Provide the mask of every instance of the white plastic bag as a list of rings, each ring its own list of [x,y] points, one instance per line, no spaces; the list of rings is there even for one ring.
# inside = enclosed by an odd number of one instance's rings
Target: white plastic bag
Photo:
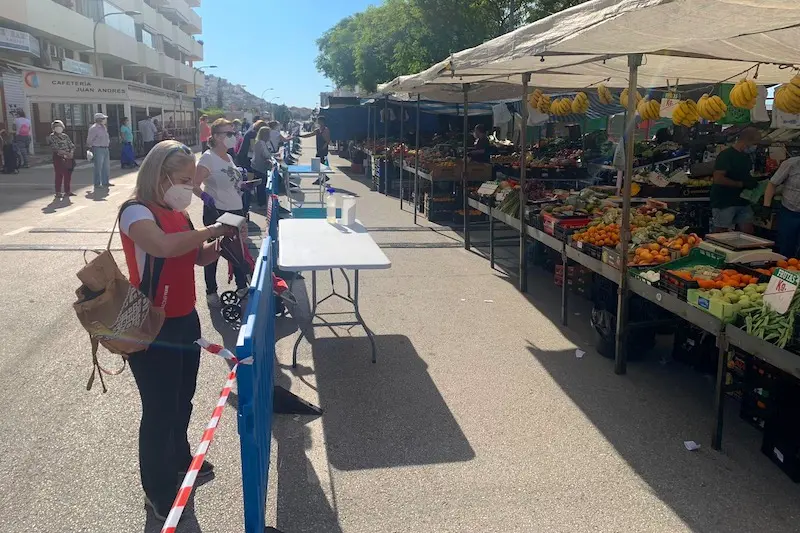
[[[94,155],[92,151],[87,149],[86,154],[87,160],[91,162],[93,159]]]

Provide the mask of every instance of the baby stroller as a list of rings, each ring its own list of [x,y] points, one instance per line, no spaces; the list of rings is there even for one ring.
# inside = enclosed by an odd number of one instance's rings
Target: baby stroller
[[[228,261],[228,282],[230,283],[234,276],[234,269],[237,268],[244,272],[249,280],[255,267],[255,263],[247,248],[247,223],[245,220],[239,227],[239,231],[232,236],[223,237],[220,242],[220,255]],[[241,299],[235,290],[222,292],[220,299],[223,305],[221,310],[223,318],[228,322],[235,323],[242,319]]]

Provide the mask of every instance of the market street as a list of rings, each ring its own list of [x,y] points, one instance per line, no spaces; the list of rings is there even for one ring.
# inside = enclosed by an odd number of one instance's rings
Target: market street
[[[295,375],[290,366],[297,325],[292,317],[278,320],[278,383],[326,409],[322,418],[275,417],[267,521],[285,533],[306,532],[387,533],[412,529],[427,532],[634,531],[638,532],[795,531],[800,514],[799,489],[759,451],[760,435],[729,409],[723,454],[710,450],[711,379],[657,356],[630,365],[627,377],[613,375],[613,363],[594,352],[586,302],[575,298],[570,328],[557,327],[560,294],[549,273],[533,268],[529,298],[517,292],[513,279],[490,269],[484,257],[462,250],[458,232],[421,221],[418,227],[397,200],[369,191],[363,180],[335,174],[333,186],[359,195],[358,214],[392,261],[392,269],[363,275],[362,314],[377,336],[378,363],[369,364],[364,333],[318,330],[313,350],[303,341]],[[71,307],[84,248],[104,248],[116,208],[131,192],[135,174],[112,171],[114,186],[106,199],[88,199],[90,170],[75,171],[73,205],[52,204],[51,169],[39,168],[0,178],[0,288],[7,304],[1,318],[0,400],[6,408],[0,430],[1,532],[158,532],[159,524],[146,518],[137,469],[136,442],[140,408],[131,372],[108,379],[109,393],[84,390],[90,367],[89,342]],[[208,458],[216,465],[216,479],[200,486],[181,532],[242,532],[241,478],[234,398],[224,413]],[[220,359],[203,354],[189,441],[196,444],[218,397],[228,366]],[[197,300],[205,337],[232,347],[236,333],[210,314],[201,295]],[[697,440],[702,450],[688,453],[682,441]],[[199,222],[199,204],[194,202],[189,213]],[[263,217],[254,213],[252,226],[263,226]],[[220,287],[229,286],[219,268]],[[333,167],[347,163],[333,155]],[[477,233],[472,239],[479,244],[487,238]],[[122,252],[114,253],[124,272]]]

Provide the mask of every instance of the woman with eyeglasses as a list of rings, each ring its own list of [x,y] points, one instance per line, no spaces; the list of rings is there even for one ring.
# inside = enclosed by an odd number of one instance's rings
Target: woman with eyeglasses
[[[200,359],[199,347],[194,343],[200,336],[200,323],[195,307],[195,289],[194,266],[210,264],[218,259],[219,251],[215,239],[235,233],[235,229],[216,223],[195,231],[185,211],[192,202],[196,161],[190,149],[177,141],[169,140],[157,144],[145,158],[138,173],[133,198],[122,204],[119,215],[119,228],[131,283],[147,294],[154,304],[164,309],[166,318],[158,336],[146,350],[130,355],[128,361],[139,391],[142,405],[142,416],[139,431],[139,464],[146,505],[152,509],[157,520],[165,520],[177,493],[177,489],[191,462],[192,455],[187,436]],[[212,463],[204,462],[198,476],[207,477],[213,473]]]
[[[195,178],[195,194],[204,201],[203,224],[213,224],[222,213],[230,212],[244,217],[241,184],[242,176],[228,152],[236,143],[236,131],[233,123],[221,117],[213,122],[211,128],[212,135],[209,141],[210,148],[199,158]],[[208,306],[220,308],[221,302],[217,292],[217,260],[204,267],[204,273]],[[239,297],[244,298],[247,293],[247,275],[241,268],[234,266],[233,270]]]

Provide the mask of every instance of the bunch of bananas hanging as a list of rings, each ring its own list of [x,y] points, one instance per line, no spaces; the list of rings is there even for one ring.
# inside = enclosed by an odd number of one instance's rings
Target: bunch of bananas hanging
[[[637,110],[642,120],[658,120],[660,117],[660,109],[661,105],[659,100],[647,98],[640,101],[637,107]]]
[[[734,85],[730,92],[729,98],[731,103],[736,107],[746,109],[752,109],[756,104],[758,93],[757,87],[754,81],[746,79],[742,79]]]
[[[589,100],[587,95],[583,92],[578,92],[572,101],[571,106],[571,112],[575,114],[586,114],[589,108]]]
[[[561,98],[554,101],[551,105],[550,109],[550,113],[557,116],[565,116],[571,114],[572,110],[572,102],[570,98]]]
[[[674,124],[690,127],[699,121],[699,115],[697,105],[692,99],[682,100],[673,111],[672,117]]]
[[[800,75],[793,78],[790,82],[782,85],[776,89],[774,96],[774,106],[781,111],[792,114],[800,114]]]
[[[703,94],[697,103],[697,109],[700,117],[710,121],[717,121],[724,117],[727,111],[727,107],[721,98],[715,95],[710,96],[707,94]]]
[[[597,92],[599,100],[602,104],[607,105],[614,103],[614,98],[612,94],[608,88],[604,85],[600,84],[597,88]]]
[[[538,108],[539,101],[543,94],[541,90],[537,88],[528,96],[528,104],[534,109]]]
[[[542,94],[539,98],[536,108],[539,112],[545,114],[549,114],[551,109],[551,99],[549,95]]]
[[[627,88],[622,91],[620,95],[620,103],[623,107],[627,109],[628,105],[628,90]],[[642,99],[642,95],[637,91],[635,93],[635,103],[634,108],[636,108]]]

